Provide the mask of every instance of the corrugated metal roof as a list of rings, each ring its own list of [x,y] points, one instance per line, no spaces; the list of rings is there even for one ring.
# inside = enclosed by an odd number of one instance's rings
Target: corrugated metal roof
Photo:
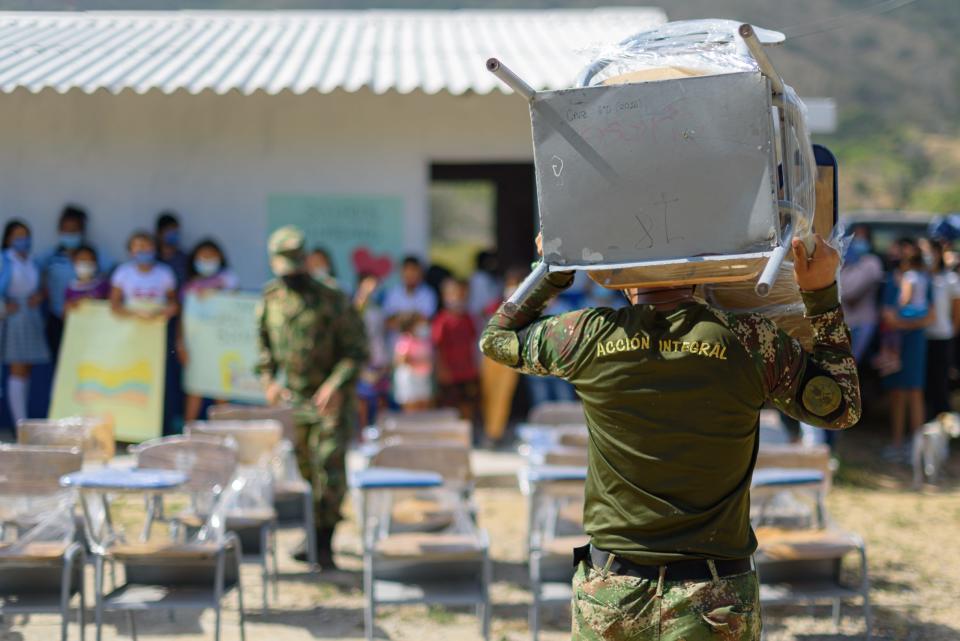
[[[580,10],[520,10],[252,12],[122,12],[46,13],[0,12],[0,92],[9,93],[18,89],[96,92],[190,92],[292,93],[370,90],[377,94],[390,91],[462,94],[469,91],[485,94],[496,88],[509,92],[484,67],[485,58],[496,55],[536,89],[566,88],[587,58],[589,50],[666,20],[662,10],[649,8],[607,8]]]

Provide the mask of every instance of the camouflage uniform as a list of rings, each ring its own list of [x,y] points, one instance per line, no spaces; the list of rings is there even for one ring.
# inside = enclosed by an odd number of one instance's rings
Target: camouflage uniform
[[[316,281],[303,271],[303,234],[295,228],[285,226],[272,234],[269,243],[271,266],[280,277],[268,283],[263,290],[263,300],[258,309],[259,351],[257,370],[264,383],[279,379],[290,393],[290,401],[294,407],[299,442],[295,444],[298,461],[304,477],[312,482],[316,504],[317,530],[332,535],[332,529],[341,518],[340,509],[346,490],[345,456],[356,414],[355,379],[359,368],[367,358],[367,344],[363,325],[346,295]],[[321,414],[317,410],[312,398],[324,383],[339,390],[342,403]],[[321,535],[321,548],[329,537]]]
[[[762,315],[725,313],[693,300],[666,311],[647,304],[619,309],[584,309],[544,319],[540,315],[551,298],[573,282],[571,273],[551,273],[520,306],[505,303],[492,318],[480,339],[481,351],[494,360],[528,374],[558,376],[573,383],[582,402],[590,435],[583,524],[593,546],[637,565],[668,566],[660,599],[647,580],[609,574],[601,576],[585,562],[576,575],[574,609],[575,638],[694,640],[700,638],[756,639],[760,621],[754,574],[697,582],[670,582],[669,562],[694,560],[738,560],[752,556],[757,544],[749,519],[749,487],[757,452],[759,412],[768,401],[788,414],[813,425],[837,430],[855,424],[860,416],[859,381],[835,286],[802,295],[815,335],[811,354]]]

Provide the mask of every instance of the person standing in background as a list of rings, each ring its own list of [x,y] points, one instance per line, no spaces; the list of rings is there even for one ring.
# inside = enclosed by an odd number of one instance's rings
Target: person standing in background
[[[230,270],[223,249],[213,240],[208,238],[199,242],[191,252],[188,262],[188,279],[183,288],[183,296],[194,295],[201,298],[218,291],[235,291],[239,286],[239,280],[232,270]],[[184,413],[184,421],[188,423],[199,418],[203,404],[203,397],[191,394],[185,394]],[[186,345],[182,322],[177,324],[176,350],[181,366],[186,366],[189,360],[189,355]],[[223,399],[214,399],[215,402],[223,402]]]
[[[159,261],[169,266],[176,276],[177,290],[184,285],[188,277],[189,256],[180,249],[181,237],[181,228],[178,216],[173,211],[163,211],[157,217],[155,227],[156,237],[157,257]]]
[[[856,225],[853,229],[853,236],[845,252],[844,261],[838,276],[838,282],[845,319],[851,332],[852,352],[856,361],[860,363],[865,356],[879,324],[878,293],[883,282],[884,274],[882,262],[879,257],[873,254],[868,227]]]
[[[130,257],[129,261],[120,265],[114,272],[111,278],[111,306],[115,314],[123,316],[131,316],[143,319],[169,319],[179,314],[179,306],[176,293],[176,279],[171,267],[157,261],[156,246],[152,236],[145,232],[139,230],[131,235],[127,246]]]
[[[503,287],[496,275],[498,267],[498,259],[496,253],[490,250],[485,250],[478,253],[476,257],[476,270],[469,278],[469,292],[468,311],[476,321],[486,321],[485,310],[491,305],[499,302]]]
[[[394,344],[393,353],[393,363],[394,367],[393,382],[394,400],[406,411],[417,411],[427,409],[431,406],[433,397],[433,353],[429,320],[414,311],[410,313],[401,314],[397,322],[400,333]]]
[[[73,265],[73,253],[86,242],[85,238],[88,218],[87,213],[80,207],[73,205],[66,205],[59,216],[57,244],[40,262],[48,297],[47,303],[46,334],[48,344],[54,360],[58,355],[64,327],[64,310],[66,290],[76,276]]]
[[[82,245],[73,251],[73,268],[76,276],[67,287],[65,295],[65,312],[64,316],[79,305],[84,300],[108,300],[110,293],[110,285],[109,280],[99,273],[98,258],[96,251],[91,247],[86,245]]]
[[[358,286],[353,300],[354,306],[363,321],[369,345],[369,358],[361,369],[357,387],[360,400],[359,409],[360,426],[365,427],[374,423],[380,406],[388,400],[390,389],[390,359],[386,348],[385,321],[383,312],[376,300],[376,294],[381,281],[377,274],[360,272]]]
[[[434,291],[424,281],[424,271],[421,261],[416,257],[411,255],[404,258],[401,267],[401,283],[388,290],[383,305],[383,311],[390,320],[401,314],[416,313],[425,318],[430,318],[437,312],[437,297]]]
[[[437,406],[442,407],[452,407],[458,409],[460,416],[473,424],[476,420],[479,400],[478,377],[478,353],[476,347],[479,332],[467,307],[469,296],[469,286],[465,281],[449,278],[443,284],[441,289],[443,304],[441,309],[433,319],[431,331],[433,344],[436,354],[436,377],[438,385]]]
[[[884,294],[883,322],[890,331],[889,338],[896,342],[890,348],[895,348],[900,366],[882,378],[883,387],[889,392],[892,441],[883,451],[883,457],[892,462],[907,462],[910,458],[909,444],[905,444],[905,426],[909,423],[909,433],[913,434],[925,420],[924,396],[927,354],[925,328],[935,321],[935,311],[932,305],[932,289],[919,248],[912,243],[901,243],[900,271],[891,276]]]
[[[331,256],[325,248],[318,246],[311,250],[306,259],[307,269],[310,275],[317,281],[333,289],[340,289],[339,285],[336,279],[336,273]]]
[[[3,363],[9,366],[7,386],[9,408],[15,424],[28,417],[29,382],[32,366],[49,362],[50,354],[45,335],[43,318],[40,307],[46,297],[40,269],[32,257],[31,232],[25,222],[16,219],[8,222],[4,228],[2,240],[2,268],[0,272],[0,288],[5,304],[5,317],[2,346]]]
[[[284,226],[273,232],[268,241],[271,269],[276,277],[265,286],[258,310],[258,359],[256,369],[270,406],[288,404],[293,406],[297,432],[296,455],[303,475],[312,481],[315,507],[318,561],[322,569],[335,569],[332,542],[336,525],[341,519],[341,505],[347,489],[346,450],[353,435],[356,412],[355,385],[358,371],[369,355],[363,325],[350,301],[343,293],[315,281],[307,271],[303,232],[295,226]],[[296,560],[306,561],[306,543],[293,553]]]
[[[926,328],[927,346],[926,381],[925,395],[927,419],[951,410],[949,377],[953,350],[953,340],[960,326],[960,277],[955,273],[945,269],[943,247],[940,243],[933,241],[928,248],[928,261],[931,277],[933,306],[935,317],[934,322]]]

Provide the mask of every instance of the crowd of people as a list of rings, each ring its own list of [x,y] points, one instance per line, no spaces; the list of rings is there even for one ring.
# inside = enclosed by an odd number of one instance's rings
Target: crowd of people
[[[859,365],[876,371],[888,396],[891,439],[883,454],[891,462],[909,462],[910,446],[907,437],[928,420],[943,412],[951,411],[951,390],[960,380],[960,351],[956,338],[960,329],[960,254],[953,247],[953,238],[946,234],[935,234],[928,238],[901,238],[892,243],[883,257],[875,253],[869,226],[853,226],[839,277],[844,313],[851,332],[853,353]]]
[[[31,226],[25,220],[10,219],[3,230],[0,293],[3,297],[0,354],[8,369],[6,398],[13,424],[27,417],[30,376],[34,366],[57,363],[67,315],[85,300],[104,300],[116,314],[169,323],[164,433],[176,433],[181,424],[201,417],[206,403],[218,401],[185,394],[181,385],[182,367],[190,360],[178,318],[185,293],[238,290],[239,281],[222,246],[214,238],[203,238],[191,248],[182,247],[180,219],[171,211],[160,212],[151,230],[137,230],[128,237],[125,260],[116,262],[88,238],[88,214],[82,207],[67,205],[59,216],[55,246],[44,251],[33,247]],[[360,426],[374,422],[377,411],[389,407],[413,410],[435,406],[452,406],[479,427],[478,438],[492,444],[502,438],[517,382],[500,380],[515,375],[484,365],[476,345],[482,325],[525,276],[525,268],[509,268],[501,278],[496,253],[489,251],[478,252],[474,274],[461,280],[439,265],[426,266],[417,256],[406,256],[397,267],[396,285],[384,286],[394,266],[355,264],[356,284],[339,280],[330,254],[324,247],[312,247],[305,260],[310,276],[322,284],[348,293],[363,320],[371,354],[359,377]],[[624,301],[611,293],[582,283],[552,303],[552,314],[590,304],[615,305]],[[557,379],[525,377],[531,406],[547,400],[573,400],[573,388]],[[486,418],[481,411],[481,391],[488,397]]]

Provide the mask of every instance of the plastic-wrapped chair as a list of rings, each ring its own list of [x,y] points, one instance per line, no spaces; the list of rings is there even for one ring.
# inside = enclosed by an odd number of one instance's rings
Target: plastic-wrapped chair
[[[236,535],[225,530],[226,513],[238,494],[244,494],[246,480],[235,475],[237,458],[235,446],[211,440],[169,437],[146,442],[133,448],[139,467],[132,470],[103,468],[65,477],[64,482],[79,488],[86,526],[95,560],[95,579],[97,640],[101,638],[104,611],[127,612],[134,640],[137,634],[134,613],[147,610],[198,610],[215,609],[215,639],[220,640],[222,600],[234,587],[237,593],[241,639],[245,639],[242,585],[240,581],[241,544]],[[103,568],[109,559],[124,566],[125,582],[108,593],[103,592]]]
[[[538,405],[530,410],[527,419],[529,423],[537,425],[569,425],[584,424],[585,418],[582,404],[578,401],[548,401]]]
[[[835,625],[839,623],[841,601],[847,599],[861,599],[869,640],[871,623],[869,596],[869,578],[865,545],[861,537],[832,524],[825,508],[825,497],[830,487],[833,468],[829,450],[826,446],[809,447],[789,445],[760,447],[751,489],[752,515],[759,546],[754,556],[761,585],[760,592],[761,602],[765,605],[830,602]],[[856,586],[841,583],[840,571],[843,558],[854,553],[859,559],[860,576]]]
[[[420,410],[407,412],[391,411],[385,411],[378,414],[377,423],[378,427],[389,427],[393,425],[401,425],[406,424],[415,425],[433,422],[440,422],[456,420],[460,418],[459,411],[454,408],[431,408],[433,409]]]
[[[6,445],[0,447],[0,580],[0,615],[60,612],[61,618],[61,641],[67,640],[70,603],[74,596],[79,595],[78,617],[81,641],[84,637],[84,595],[83,572],[85,553],[83,548],[75,539],[74,492],[60,488],[60,476],[81,469],[82,459],[79,449]]]
[[[211,423],[227,423],[277,421],[282,425],[283,439],[275,447],[271,464],[273,479],[274,509],[276,514],[276,527],[287,529],[303,529],[307,547],[307,558],[310,566],[315,567],[317,563],[317,550],[315,520],[315,503],[311,484],[302,476],[295,455],[296,432],[292,408],[282,407],[253,407],[227,404],[212,406],[207,414]]]
[[[256,457],[256,444],[266,439],[262,433],[254,433],[254,444],[234,438],[228,432],[215,436],[198,433],[190,424],[188,428],[189,437],[168,437],[147,442],[134,449],[139,467],[148,468],[173,469],[190,473],[194,465],[175,453],[179,450],[190,451],[189,441],[195,440],[205,446],[211,443],[223,443],[236,453],[234,476],[242,480],[242,491],[232,493],[228,499],[220,499],[218,504],[225,522],[224,529],[237,535],[245,555],[243,561],[258,564],[261,569],[263,608],[268,608],[268,585],[272,579],[276,584],[277,566],[275,551],[275,513],[273,509],[270,472],[264,467],[246,464],[253,460],[269,461],[269,456]],[[200,528],[210,513],[199,505],[176,517],[192,529]],[[279,424],[271,424],[275,428],[274,441],[279,438]],[[268,566],[272,555],[274,566],[273,573]],[[170,461],[171,453],[175,458]]]
[[[584,485],[586,476],[586,467],[545,465],[531,467],[523,472],[521,487],[526,487],[529,497],[528,545],[530,582],[533,599],[530,610],[530,626],[534,641],[539,638],[541,609],[544,605],[569,603],[572,597],[573,549],[586,544],[589,540],[583,530]]]
[[[23,445],[80,448],[85,463],[96,462],[106,464],[114,457],[116,448],[114,426],[111,421],[98,417],[78,417],[58,419],[32,419],[19,421],[17,425],[17,442]]]
[[[458,486],[446,485],[439,474],[406,470],[386,470],[382,468],[368,468],[356,476],[387,473],[375,483],[353,481],[355,486],[364,496],[361,506],[361,522],[364,553],[365,633],[367,640],[373,640],[376,606],[383,604],[429,603],[449,606],[476,605],[484,639],[489,639],[490,619],[489,586],[492,572],[487,534],[477,527]],[[435,503],[450,506],[453,515],[448,525],[439,531],[425,532],[398,531],[393,522],[396,503],[412,495],[419,497],[430,496]],[[411,475],[415,478],[425,475],[435,478],[428,486],[408,483],[405,479]]]
[[[399,422],[389,422],[379,429],[379,440],[437,443],[438,442],[449,443],[465,447],[470,447],[472,443],[472,424],[466,420],[448,420],[434,420],[415,423],[403,421]]]
[[[208,409],[207,416],[209,421],[257,421],[274,420],[281,423],[283,430],[283,439],[295,443],[297,438],[295,421],[293,408],[286,406],[269,407],[244,405],[227,403],[214,405]]]
[[[457,511],[463,508],[471,515],[475,514],[475,508],[471,501],[474,480],[470,462],[470,448],[447,443],[419,443],[387,441],[381,449],[374,454],[370,461],[370,467],[396,469],[437,473],[441,476],[446,487],[456,495],[457,501],[451,503],[449,493],[438,495],[432,492],[422,495],[410,492],[398,497],[392,503],[391,523],[395,531],[420,532],[437,532],[449,527],[454,523]]]

